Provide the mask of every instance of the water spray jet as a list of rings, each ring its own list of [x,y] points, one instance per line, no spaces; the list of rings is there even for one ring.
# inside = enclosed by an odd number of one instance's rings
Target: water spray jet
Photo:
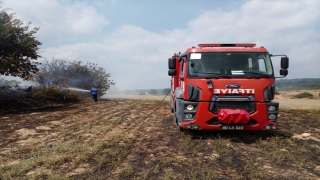
[[[66,89],[78,91],[87,92],[91,92],[89,90],[77,88],[69,87],[70,88],[66,88]]]

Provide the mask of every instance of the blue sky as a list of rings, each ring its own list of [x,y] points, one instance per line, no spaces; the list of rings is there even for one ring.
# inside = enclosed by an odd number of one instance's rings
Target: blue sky
[[[166,88],[170,86],[170,79],[167,75],[167,59],[177,52],[184,52],[188,47],[195,46],[200,43],[255,43],[260,46],[264,46],[273,54],[286,54],[290,57],[289,73],[288,78],[320,78],[320,0],[201,0],[197,1],[191,0],[97,0],[78,1],[64,0],[2,0],[2,8],[11,8],[11,12],[16,12],[16,16],[25,22],[31,21],[33,26],[41,28],[36,35],[37,39],[42,42],[41,51],[42,56],[47,59],[60,58],[73,61],[77,60],[94,62],[105,68],[116,82],[116,86],[121,90],[132,89]],[[274,59],[273,62],[276,73],[279,71],[279,59]]]

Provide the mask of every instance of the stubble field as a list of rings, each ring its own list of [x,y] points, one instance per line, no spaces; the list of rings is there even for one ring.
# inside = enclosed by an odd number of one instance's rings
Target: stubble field
[[[215,132],[210,131],[198,132],[178,132],[175,128],[170,110],[169,101],[159,101],[164,97],[160,96],[155,98],[106,99],[95,104],[90,101],[85,101],[77,103],[18,109],[1,109],[0,114],[0,179],[319,179],[320,175],[320,109],[315,106],[308,108],[294,108],[299,106],[295,104],[282,107],[279,116],[279,130],[275,131],[253,132],[231,131]],[[301,133],[310,133],[310,137],[302,138]],[[315,98],[312,102],[317,105],[320,101]]]

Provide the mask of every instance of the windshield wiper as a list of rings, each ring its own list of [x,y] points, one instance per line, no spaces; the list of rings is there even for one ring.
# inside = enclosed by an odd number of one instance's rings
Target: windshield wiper
[[[197,74],[204,74],[208,75],[208,74],[213,75],[208,77],[225,78],[232,78],[228,75],[219,73],[215,73],[211,72],[212,73],[208,72],[200,72]],[[207,77],[209,76],[205,76]]]
[[[243,71],[245,73],[257,75],[258,76],[252,76],[258,78],[264,77],[269,78],[270,78],[270,75],[265,74],[257,72],[253,72]]]

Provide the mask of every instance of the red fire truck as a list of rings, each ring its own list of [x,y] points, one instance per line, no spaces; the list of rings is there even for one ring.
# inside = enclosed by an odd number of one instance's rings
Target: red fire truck
[[[289,59],[286,55],[270,55],[265,47],[256,47],[256,44],[199,44],[198,47],[192,47],[187,49],[185,53],[178,53],[168,60],[168,75],[172,76],[171,83],[171,107],[176,125],[179,130],[189,129],[190,130],[273,130],[278,128],[277,119],[279,107],[279,103],[273,101],[275,94],[275,77],[271,57],[276,56],[281,56],[281,68],[280,73],[281,77],[285,77],[288,73]]]

